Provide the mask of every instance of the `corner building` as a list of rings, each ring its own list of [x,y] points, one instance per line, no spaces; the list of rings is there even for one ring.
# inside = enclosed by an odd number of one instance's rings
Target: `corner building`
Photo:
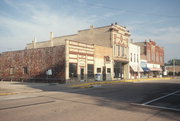
[[[35,40],[31,43],[27,44],[26,49],[32,49],[57,46],[64,45],[65,45],[66,49],[66,72],[65,76],[66,80],[70,80],[68,79],[75,80],[85,80],[94,79],[94,75],[96,74],[100,74],[101,76],[100,80],[106,80],[127,79],[129,76],[129,41],[130,33],[126,28],[115,23],[108,26],[101,27],[95,28],[92,26],[88,29],[78,31],[78,34],[57,37],[53,37],[53,35],[51,32],[50,39],[50,40],[42,42],[36,42]]]

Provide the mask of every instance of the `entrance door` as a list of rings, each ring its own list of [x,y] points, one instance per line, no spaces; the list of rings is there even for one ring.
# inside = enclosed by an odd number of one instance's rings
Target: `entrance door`
[[[80,69],[80,73],[81,75],[80,74],[81,80],[84,80],[84,68],[82,68]]]
[[[103,72],[102,70],[103,75],[103,79],[105,82],[106,78],[106,66],[103,66]]]

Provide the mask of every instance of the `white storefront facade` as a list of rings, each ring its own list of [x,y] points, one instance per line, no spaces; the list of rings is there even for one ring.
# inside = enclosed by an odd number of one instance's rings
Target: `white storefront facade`
[[[129,43],[129,78],[132,79],[140,78],[141,72],[143,72],[143,71],[140,65],[140,48],[139,46],[132,43]]]

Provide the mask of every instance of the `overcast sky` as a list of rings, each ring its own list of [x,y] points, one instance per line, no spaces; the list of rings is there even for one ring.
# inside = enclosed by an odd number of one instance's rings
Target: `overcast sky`
[[[154,40],[159,45],[164,47],[165,51],[165,61],[166,61],[172,58],[180,58],[180,0],[0,0],[0,52],[15,50],[19,50],[24,49],[27,43],[31,43],[35,35],[37,37],[37,41],[42,41],[49,40],[49,34],[52,30],[55,36],[59,36],[63,35],[74,34],[79,30],[89,28],[90,25],[94,25],[96,27],[105,26],[110,24],[116,22],[120,25],[125,26],[129,29],[132,35],[131,38],[135,41]]]

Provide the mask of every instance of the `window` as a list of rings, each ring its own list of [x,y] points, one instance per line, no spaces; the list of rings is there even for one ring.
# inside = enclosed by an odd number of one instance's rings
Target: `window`
[[[10,70],[10,75],[14,74],[14,67],[11,67]]]
[[[101,68],[97,68],[97,73],[101,73]]]
[[[134,63],[136,60],[136,55],[134,53]]]
[[[114,78],[122,78],[123,70],[124,70],[123,67],[122,62],[118,61],[115,61],[114,64]]]
[[[139,62],[139,57],[137,53],[137,62]]]
[[[52,69],[48,69],[46,72],[46,75],[50,75],[49,76],[53,75]]]
[[[124,56],[124,46],[122,46],[122,56]]]
[[[114,45],[114,56],[116,56],[116,45]]]
[[[131,55],[131,63],[132,61],[133,56],[132,58],[132,52]]]
[[[94,78],[94,65],[90,64],[88,64],[88,78]]]
[[[72,78],[73,77],[77,77],[77,64],[75,63],[70,63],[69,66],[69,77]]]
[[[120,45],[118,45],[118,56],[120,56]]]
[[[23,74],[28,74],[28,68],[27,67],[23,67]]]
[[[107,73],[111,73],[111,68],[107,68]]]

